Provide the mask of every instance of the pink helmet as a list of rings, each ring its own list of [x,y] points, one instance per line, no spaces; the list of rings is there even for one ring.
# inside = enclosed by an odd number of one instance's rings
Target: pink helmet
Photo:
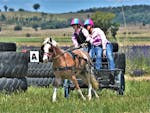
[[[71,20],[71,25],[77,24],[81,25],[81,21],[77,18],[75,18]]]
[[[92,19],[86,19],[84,23],[84,26],[89,25],[91,25],[93,28],[94,24],[94,23]]]

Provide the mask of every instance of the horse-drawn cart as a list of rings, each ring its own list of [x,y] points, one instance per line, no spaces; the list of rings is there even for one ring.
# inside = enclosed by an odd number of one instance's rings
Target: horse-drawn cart
[[[96,78],[99,83],[99,90],[101,90],[105,88],[107,89],[111,89],[117,91],[118,94],[123,95],[125,90],[125,82],[123,70],[121,69],[110,70],[106,69],[102,69],[99,71],[94,70],[96,71],[95,74]],[[69,90],[74,90],[75,86],[72,82],[68,82],[68,85],[64,85],[65,91],[65,97],[67,97],[69,92],[71,91]],[[87,85],[83,83],[81,79],[78,79],[79,84],[81,88],[85,88],[89,87]]]
[[[118,94],[123,95],[125,90],[125,78],[124,78],[126,62],[125,59],[125,54],[123,53],[118,52],[118,44],[116,43],[112,43],[113,45],[113,55],[116,67],[114,70],[109,70],[108,67],[108,63],[107,58],[102,58],[102,69],[98,71],[94,69],[93,70],[95,76],[99,84],[99,89],[101,90],[105,88],[107,89],[111,89],[117,91]],[[66,84],[64,85],[65,97],[67,97],[69,92],[75,88],[75,86],[72,82],[68,82],[67,81],[68,85]],[[78,79],[79,84],[81,88],[87,88],[88,86],[83,83],[81,79]]]
[[[124,77],[125,71],[125,54],[123,53],[118,52],[118,45],[117,43],[113,43],[113,55],[115,64],[115,68],[114,70],[110,70],[108,69],[109,65],[107,58],[102,58],[102,66],[101,70],[98,71],[93,68],[93,69],[92,73],[94,74],[97,81],[98,81],[98,85],[100,90],[104,88],[112,89],[116,91],[117,91],[117,93],[122,95],[124,94],[125,86],[125,81]],[[61,74],[63,74],[64,73],[69,75],[66,76],[71,76],[71,75],[67,73],[65,73],[69,71],[69,70],[73,72],[75,71],[75,67],[68,67],[66,63],[69,61],[68,58],[66,58],[64,59],[64,55],[65,53],[73,60],[74,60],[74,56],[70,53],[71,50],[67,48],[64,51],[59,48],[58,47],[53,45],[52,42],[48,42],[50,43],[45,43],[51,45],[48,47],[52,47],[49,49],[47,49],[48,51],[51,50],[50,52],[52,53],[48,54],[50,53],[46,53],[44,54],[48,60],[49,57],[53,57],[50,59],[55,61],[61,57],[63,58],[64,60],[62,61],[60,62],[66,64],[67,67],[63,66],[56,66],[55,64],[55,67],[53,66],[46,68],[49,70],[50,74],[47,75],[47,74],[44,76],[50,76],[48,77],[55,75],[52,73],[56,71],[56,72],[60,71],[58,75],[58,72],[57,75],[58,77],[60,73]],[[64,88],[65,96],[66,98],[69,94],[70,90],[73,90],[75,87],[72,81],[65,80]],[[88,86],[84,84],[84,83],[81,79],[77,79],[79,84],[79,87],[83,88],[87,88]],[[80,57],[79,56],[75,58],[78,62],[81,60],[85,61],[85,59]],[[76,71],[79,71],[79,67],[80,68],[79,66]],[[56,54],[56,51],[61,53]],[[80,58],[78,60],[77,59],[78,57]],[[94,64],[94,60],[92,60],[93,62]],[[83,68],[82,71],[83,72],[84,72]],[[36,76],[38,77],[38,73]],[[51,56],[54,55],[54,57]],[[57,65],[59,65],[58,62]],[[55,94],[57,92],[53,93]],[[38,68],[37,71],[39,70]],[[57,50],[59,49],[59,51]],[[85,71],[87,71],[86,69]],[[56,95],[52,95],[54,96]],[[43,64],[44,66],[44,63]],[[32,67],[33,69],[33,66]],[[35,72],[35,69],[34,70]],[[56,89],[55,90],[56,92]],[[83,98],[84,100],[84,97]]]

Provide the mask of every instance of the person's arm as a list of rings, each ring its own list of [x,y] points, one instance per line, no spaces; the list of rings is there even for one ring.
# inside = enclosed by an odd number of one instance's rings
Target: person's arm
[[[110,41],[107,40],[106,36],[102,30],[100,28],[99,30],[100,35],[102,42],[102,49],[105,50],[106,50],[106,44]]]
[[[92,43],[93,41],[93,40],[90,35],[88,31],[88,29],[87,31],[84,27],[82,30],[83,35],[86,37],[86,41]]]
[[[75,47],[79,47],[77,46],[79,45],[75,36],[73,34],[72,39],[72,41]]]

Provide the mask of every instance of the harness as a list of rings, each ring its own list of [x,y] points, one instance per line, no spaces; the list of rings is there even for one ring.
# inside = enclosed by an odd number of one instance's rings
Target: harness
[[[72,46],[68,49],[62,53],[52,58],[52,60],[56,60],[60,57],[66,53],[67,53],[75,60],[76,57],[80,63],[81,61],[81,59],[86,61],[87,63],[87,60],[85,58],[81,57],[78,55],[73,53],[72,51],[78,49],[82,48],[82,47],[86,46],[88,46],[84,43],[80,45],[80,47],[76,48],[72,47]],[[59,71],[70,70],[74,70],[72,71],[77,70],[81,70],[81,68],[76,68],[74,64],[74,66],[67,66],[67,63],[65,67],[61,67],[53,68],[54,71]],[[44,53],[48,56],[49,56],[49,53]],[[92,64],[90,63],[88,62],[88,64]]]
[[[75,71],[73,70],[82,70],[80,68],[76,68],[75,65],[73,66],[69,66],[61,67],[53,68],[54,71],[60,71],[71,70]],[[69,53],[70,56],[75,60],[76,57],[79,61],[80,63],[81,60],[85,60],[85,61],[87,60],[82,57],[80,57],[72,52],[72,51],[71,52],[70,50],[66,52]],[[65,51],[64,53],[66,53]],[[61,55],[63,55],[62,53]],[[57,58],[58,58],[58,57],[57,56]]]

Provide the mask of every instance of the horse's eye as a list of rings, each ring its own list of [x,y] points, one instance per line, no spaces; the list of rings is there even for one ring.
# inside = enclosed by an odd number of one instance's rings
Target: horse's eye
[[[51,49],[49,49],[49,52],[53,52],[53,50]]]

